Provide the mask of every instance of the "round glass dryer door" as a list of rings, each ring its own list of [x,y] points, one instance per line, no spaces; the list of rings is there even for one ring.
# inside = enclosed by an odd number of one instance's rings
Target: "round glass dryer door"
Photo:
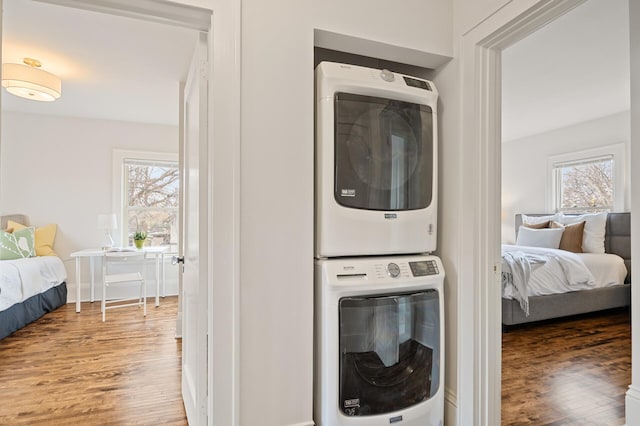
[[[431,203],[433,180],[433,113],[429,106],[382,98],[344,93],[336,93],[334,100],[335,114],[335,184],[334,193],[336,201],[342,206],[360,209],[392,211],[413,210],[425,208]]]

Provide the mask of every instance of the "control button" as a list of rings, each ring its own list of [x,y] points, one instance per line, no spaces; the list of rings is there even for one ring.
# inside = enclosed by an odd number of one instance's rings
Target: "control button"
[[[380,74],[381,78],[385,81],[389,82],[393,82],[395,79],[394,73],[386,69],[383,69]]]
[[[389,263],[387,266],[387,271],[389,275],[393,278],[397,278],[400,274],[400,270],[399,266],[395,263]]]

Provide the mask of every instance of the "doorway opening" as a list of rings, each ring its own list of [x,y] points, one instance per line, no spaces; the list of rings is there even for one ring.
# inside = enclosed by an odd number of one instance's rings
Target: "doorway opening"
[[[201,65],[203,70],[211,73],[211,86],[219,86],[215,101],[207,96],[203,101],[207,104],[224,104],[226,108],[218,107],[218,111],[224,110],[225,119],[220,121],[204,141],[213,149],[225,151],[229,154],[224,160],[224,167],[213,169],[213,154],[209,153],[203,160],[208,169],[202,174],[207,175],[209,170],[216,175],[216,182],[228,189],[216,192],[219,201],[218,216],[226,215],[232,219],[223,224],[213,225],[204,231],[202,238],[208,244],[219,246],[222,262],[226,261],[226,272],[237,275],[236,253],[237,233],[227,235],[227,229],[231,232],[237,232],[235,221],[238,187],[236,171],[238,167],[239,109],[239,64],[235,54],[238,46],[239,8],[231,2],[218,2],[220,7],[214,17],[210,11],[176,3],[152,0],[136,2],[136,9],[117,0],[100,2],[99,6],[86,1],[66,0],[43,0],[40,2],[60,6],[68,6],[72,9],[85,9],[106,14],[189,28],[206,34],[206,50],[211,57]],[[225,342],[219,342],[209,339],[208,346],[229,347],[228,356],[214,367],[209,365],[210,357],[201,357],[205,367],[199,369],[210,388],[201,406],[210,413],[215,399],[218,407],[230,407],[220,409],[216,416],[225,424],[235,424],[232,420],[237,414],[234,402],[238,394],[230,394],[226,391],[232,388],[237,378],[236,332],[237,310],[234,304],[229,302],[233,297],[219,297],[221,308],[215,314],[217,322],[207,320],[203,334],[214,335],[209,328],[216,328],[225,330],[214,334]],[[227,283],[224,288],[217,289],[218,293],[235,293],[238,285],[236,276],[226,280],[215,278],[218,273],[204,273],[203,284],[211,289],[213,280]],[[212,295],[203,298],[204,318],[210,318],[212,314]],[[219,233],[215,241],[212,237],[213,227],[224,227],[224,232]],[[212,379],[214,371],[222,371],[214,384]],[[218,387],[225,389],[224,397],[217,391]],[[212,116],[206,113],[206,121],[213,122]],[[208,261],[202,263],[209,272]],[[213,145],[212,140],[220,141],[217,146]],[[86,29],[85,35],[90,36],[92,32]],[[213,50],[214,41],[218,48]],[[208,221],[211,214],[204,216]],[[119,48],[114,41],[113,48]],[[213,63],[217,64],[215,74]],[[175,92],[179,91],[176,83]],[[209,193],[208,188],[202,192]]]
[[[629,13],[627,1],[612,3],[600,0],[587,1],[501,51],[502,101],[502,186],[501,221],[503,252],[539,253],[539,249],[526,249],[526,236],[543,234],[548,231],[528,230],[518,235],[516,214],[546,214],[553,218],[550,227],[568,219],[555,213],[629,212],[628,161],[625,157],[630,145]],[[569,418],[576,422],[624,423],[624,394],[631,380],[631,353],[628,311],[604,311],[570,298],[556,310],[537,303],[544,302],[549,306],[569,290],[588,291],[581,281],[568,274],[548,275],[554,265],[549,262],[542,266],[532,268],[527,290],[530,296],[546,296],[535,299],[527,318],[512,318],[509,308],[520,312],[516,302],[503,300],[503,324],[518,324],[504,327],[502,357],[502,424],[509,424],[524,416],[542,423],[550,423]],[[625,281],[625,273],[604,277],[589,260],[595,256],[581,240],[571,248],[568,232],[558,247],[544,244],[550,250],[560,249],[558,257],[571,250],[571,256],[585,262],[585,271],[594,287],[621,287]],[[618,366],[628,367],[602,373],[603,381],[583,386],[588,377],[597,378],[600,364],[590,364],[590,356],[596,349],[602,358],[613,357]],[[613,346],[597,338],[597,330],[609,330],[606,334],[623,336]],[[562,353],[545,362],[545,351],[555,343],[563,347]],[[516,383],[523,374],[536,374],[536,380],[528,381],[527,389],[519,388]],[[568,318],[574,300],[577,312],[597,311],[588,315]],[[522,405],[522,396],[535,388],[539,396]],[[559,390],[573,388],[571,402]],[[503,288],[503,297],[513,298],[512,287]],[[617,399],[602,399],[603,394],[618,395]],[[619,308],[623,302],[617,300],[609,306]],[[597,88],[589,89],[589,82],[598,81]],[[576,394],[581,394],[579,408],[575,404]],[[587,390],[598,388],[597,396]],[[601,31],[592,31],[596,22]],[[564,374],[568,364],[572,374]],[[561,371],[556,369],[559,364],[565,365]],[[537,361],[523,363],[523,358]]]

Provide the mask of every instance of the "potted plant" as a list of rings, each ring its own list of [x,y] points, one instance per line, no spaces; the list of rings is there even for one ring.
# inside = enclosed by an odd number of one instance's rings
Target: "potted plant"
[[[143,246],[146,240],[147,236],[146,232],[142,231],[136,231],[133,235],[134,244],[137,249],[142,249]]]
[[[146,240],[147,236],[146,232],[142,230],[140,224],[137,216],[135,216],[135,225],[136,225],[135,229],[136,229],[132,237],[134,244],[137,249],[142,249]],[[143,224],[144,226],[144,221]]]

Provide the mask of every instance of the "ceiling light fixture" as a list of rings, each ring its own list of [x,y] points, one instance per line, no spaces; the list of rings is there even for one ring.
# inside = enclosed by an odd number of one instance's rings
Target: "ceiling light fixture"
[[[9,93],[24,98],[33,100],[50,102],[58,99],[61,95],[61,80],[56,76],[39,68],[41,65],[40,61],[30,58],[24,58],[24,64],[6,63],[2,65],[2,86],[6,88]]]

